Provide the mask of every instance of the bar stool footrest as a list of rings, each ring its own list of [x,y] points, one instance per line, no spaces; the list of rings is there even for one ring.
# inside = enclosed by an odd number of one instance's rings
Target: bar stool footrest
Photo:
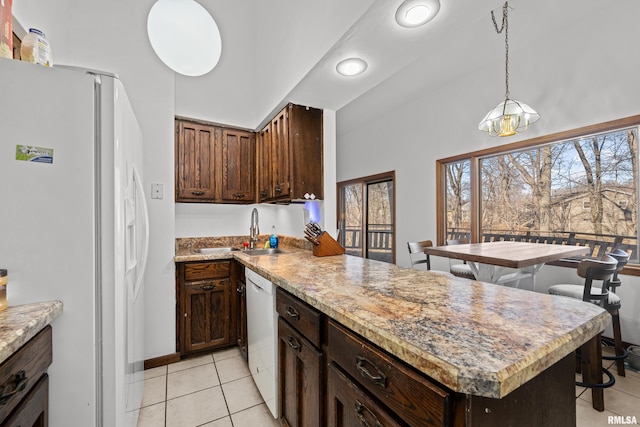
[[[603,388],[601,389],[612,387],[615,383],[615,378],[611,372],[607,369],[606,368],[602,368],[602,372],[608,377],[608,381],[604,383],[599,384],[589,383],[585,383],[576,381],[576,386],[591,388]]]
[[[622,347],[623,354],[621,355],[608,356],[602,355],[602,359],[609,360],[623,360],[627,358],[628,354],[628,353],[627,349],[623,348]],[[602,338],[601,341],[606,347],[611,348],[615,348],[615,344],[614,341],[608,338]]]

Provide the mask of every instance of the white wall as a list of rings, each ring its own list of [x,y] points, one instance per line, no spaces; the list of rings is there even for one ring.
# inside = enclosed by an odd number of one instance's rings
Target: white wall
[[[428,75],[419,76],[416,70],[421,64],[416,64],[337,112],[337,180],[341,181],[391,170],[396,170],[397,264],[409,267],[409,259],[404,242],[436,238],[435,201],[435,159],[633,115],[640,113],[637,95],[640,91],[640,82],[637,71],[640,65],[637,46],[640,34],[637,18],[640,14],[640,3],[627,1],[607,2],[595,7],[590,0],[591,13],[579,19],[568,17],[566,26],[550,30],[541,21],[527,44],[518,46],[517,37],[511,40],[511,93],[514,98],[527,103],[540,113],[541,119],[525,133],[508,139],[491,138],[477,130],[477,124],[487,111],[502,100],[504,92],[504,57],[499,58],[504,38],[496,38],[497,56],[488,52],[495,47],[486,46],[488,56],[496,57],[496,61],[470,65],[464,75],[428,85],[407,97],[402,103],[387,103],[396,89],[418,79],[428,80]],[[634,314],[640,306],[640,277],[622,276],[623,284],[619,291],[623,301],[621,312],[623,337],[626,341],[640,343],[640,319]],[[545,291],[548,286],[560,280],[579,283],[574,270],[545,266],[538,277],[538,289]],[[447,260],[434,260],[434,268],[449,269]]]

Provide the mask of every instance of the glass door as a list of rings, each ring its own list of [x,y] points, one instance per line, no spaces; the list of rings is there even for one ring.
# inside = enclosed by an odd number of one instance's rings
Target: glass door
[[[339,241],[345,248],[347,254],[388,262],[395,262],[395,222],[394,172],[382,174],[338,183],[338,212],[340,235]]]

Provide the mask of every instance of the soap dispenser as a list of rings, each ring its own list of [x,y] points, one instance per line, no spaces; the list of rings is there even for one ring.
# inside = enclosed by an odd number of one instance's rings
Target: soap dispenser
[[[271,234],[269,239],[269,243],[271,248],[278,248],[278,238],[276,234],[276,230],[275,225],[273,225],[271,230]]]

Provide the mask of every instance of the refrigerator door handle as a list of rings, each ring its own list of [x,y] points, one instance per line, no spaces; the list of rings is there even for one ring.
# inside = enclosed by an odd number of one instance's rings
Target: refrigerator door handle
[[[136,281],[133,288],[133,300],[134,302],[137,298],[141,288],[147,261],[149,249],[149,222],[148,209],[141,178],[134,163],[132,167],[136,189],[139,193],[142,206],[142,217],[143,221],[142,225],[144,229],[144,239],[138,273],[136,276]]]

